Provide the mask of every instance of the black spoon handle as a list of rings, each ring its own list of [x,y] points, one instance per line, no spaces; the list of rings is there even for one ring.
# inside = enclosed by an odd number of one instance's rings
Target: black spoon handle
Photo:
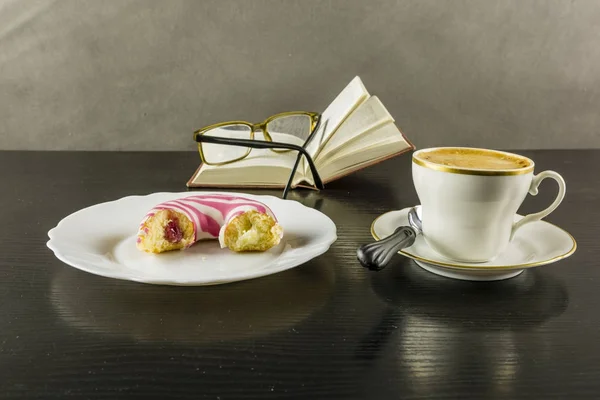
[[[401,249],[410,246],[414,243],[416,236],[416,232],[412,227],[406,226],[401,226],[395,230],[393,234],[379,241],[361,246],[357,251],[357,257],[363,267],[373,271],[379,271],[385,268],[394,255]]]

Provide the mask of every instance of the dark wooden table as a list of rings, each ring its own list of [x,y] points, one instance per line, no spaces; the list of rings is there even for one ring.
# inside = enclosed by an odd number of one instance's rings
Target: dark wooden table
[[[526,151],[537,162],[537,170],[553,169],[564,175],[568,193],[562,205],[547,219],[572,233],[579,243],[575,255],[555,264],[530,270],[508,281],[477,283],[452,280],[425,272],[399,255],[387,269],[376,274],[362,269],[354,258],[357,246],[371,239],[368,227],[379,213],[416,204],[417,198],[411,183],[409,154],[393,159],[328,185],[323,193],[297,189],[290,197],[322,211],[337,223],[339,239],[327,253],[298,268],[265,278],[214,287],[176,287],[147,285],[93,276],[61,263],[46,246],[47,232],[63,217],[83,207],[129,195],[166,191],[182,191],[198,160],[197,153],[86,153],[0,152],[0,399],[222,399],[245,398],[359,399],[600,399],[600,151]],[[555,185],[543,183],[539,197],[529,197],[520,211],[529,213],[547,204],[557,191]],[[281,191],[251,191],[279,195]]]

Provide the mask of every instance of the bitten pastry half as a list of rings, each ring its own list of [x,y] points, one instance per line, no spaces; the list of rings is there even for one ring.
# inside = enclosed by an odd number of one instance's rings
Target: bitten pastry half
[[[233,196],[209,194],[200,194],[160,203],[148,212],[140,224],[137,237],[137,249],[151,253],[161,253],[169,251],[186,249],[202,239],[218,239],[221,247],[237,252],[266,251],[280,243],[284,233],[271,209],[261,202],[240,196]]]

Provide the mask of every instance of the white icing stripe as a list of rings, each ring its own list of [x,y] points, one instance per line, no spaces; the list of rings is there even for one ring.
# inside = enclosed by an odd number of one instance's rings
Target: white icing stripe
[[[262,207],[268,209],[265,205],[257,201],[243,199],[226,200],[218,198],[208,197],[197,198],[191,197],[189,198],[182,198],[182,200],[188,200],[192,201],[196,200],[201,201],[209,201],[217,203],[228,204],[249,204]]]
[[[189,203],[193,208],[202,213],[212,218],[220,225],[224,224],[224,219],[223,215],[219,210],[212,207],[196,203]]]
[[[222,212],[218,209],[208,205],[203,204],[190,200],[185,203],[199,212],[207,215],[211,217],[221,225],[223,222],[224,216]]]
[[[251,205],[257,207],[264,208],[266,211],[266,213],[275,219],[275,216],[272,210],[265,204],[255,200],[243,198],[237,198],[229,200],[217,196],[205,195],[207,196],[197,197],[200,201],[206,200],[207,201],[212,201],[225,204],[244,204]],[[193,201],[194,196],[190,196],[190,201]],[[185,197],[180,200],[188,200]]]
[[[225,224],[229,223],[233,218],[242,213],[246,211],[256,210],[256,209],[253,205],[249,205],[245,204],[246,205],[241,205],[235,208],[229,210],[229,211],[227,215],[228,218],[226,222],[225,220]]]

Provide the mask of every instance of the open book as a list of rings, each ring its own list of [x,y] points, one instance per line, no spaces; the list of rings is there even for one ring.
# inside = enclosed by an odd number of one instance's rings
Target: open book
[[[332,102],[322,114],[319,126],[312,139],[306,148],[313,160],[324,184],[381,161],[414,149],[413,145],[396,126],[393,118],[378,98],[369,94],[359,77],[355,77]],[[216,166],[201,164],[187,183],[187,187],[232,187],[263,188],[267,187],[282,188],[287,183],[298,154],[294,151],[279,153],[266,149],[253,149],[249,156],[239,161],[226,165]],[[314,184],[308,164],[303,156],[297,170],[291,187],[300,186],[314,188]],[[272,140],[303,145],[302,139],[293,136],[271,132]],[[256,137],[262,139],[261,135]]]

